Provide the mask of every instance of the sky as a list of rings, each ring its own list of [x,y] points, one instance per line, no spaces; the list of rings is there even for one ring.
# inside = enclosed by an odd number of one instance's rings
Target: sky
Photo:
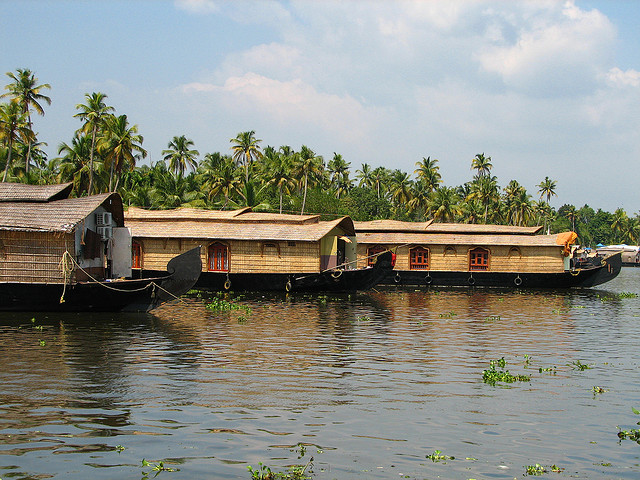
[[[640,21],[640,1],[570,1],[398,0],[394,1],[140,0],[0,0],[0,74],[27,67],[52,88],[45,92],[52,100],[43,117],[34,117],[34,127],[52,159],[62,141],[69,143],[81,123],[74,115],[88,92],[106,93],[106,102],[138,128],[148,152],[147,162],[158,162],[173,136],[186,135],[200,153],[230,153],[231,139],[241,132],[254,130],[263,147],[288,145],[297,150],[304,144],[329,161],[336,152],[351,164],[352,175],[365,163],[413,173],[424,156],[438,159],[444,185],[457,186],[472,179],[471,161],[478,152],[490,157],[501,188],[515,178],[538,200],[538,184],[547,176],[558,183],[551,204],[557,208],[565,203],[612,211],[619,207],[634,215],[640,210],[637,173],[640,169]],[[11,81],[6,76],[0,88]]]

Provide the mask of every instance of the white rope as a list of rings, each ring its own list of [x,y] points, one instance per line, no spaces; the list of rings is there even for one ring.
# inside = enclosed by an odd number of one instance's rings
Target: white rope
[[[103,281],[98,280],[80,266],[67,249],[63,254],[60,264],[65,281],[62,295],[60,299],[60,303],[64,303],[64,298],[67,282],[69,282],[74,269],[74,266],[85,274],[90,280],[103,287],[110,290],[120,292],[129,292],[133,293],[143,291],[151,287],[156,287],[175,299],[179,300],[184,303],[184,301],[171,292],[165,289],[153,281],[143,287],[136,289],[123,289],[112,286]]]

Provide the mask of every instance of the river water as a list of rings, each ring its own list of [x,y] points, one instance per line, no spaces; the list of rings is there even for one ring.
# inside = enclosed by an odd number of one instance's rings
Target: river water
[[[618,278],[596,290],[533,292],[490,290],[448,290],[380,289],[365,295],[319,296],[238,295],[230,298],[242,310],[210,311],[198,297],[160,308],[151,315],[91,315],[1,314],[0,321],[0,479],[140,479],[144,478],[189,479],[251,479],[247,466],[257,469],[260,462],[277,472],[313,461],[306,470],[315,479],[409,478],[414,479],[521,479],[529,466],[541,465],[554,478],[591,479],[640,479],[640,444],[617,437],[618,429],[638,428],[632,407],[640,408],[640,298],[626,293],[640,294],[640,269],[624,268]],[[510,374],[530,376],[528,381],[484,383],[482,371],[503,357]]]

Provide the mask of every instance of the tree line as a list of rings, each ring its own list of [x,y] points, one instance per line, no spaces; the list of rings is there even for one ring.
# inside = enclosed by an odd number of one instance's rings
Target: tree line
[[[445,186],[440,171],[439,160],[427,156],[416,162],[413,173],[363,163],[356,169],[338,152],[327,160],[304,144],[297,150],[289,146],[263,146],[253,130],[239,133],[231,139],[228,151],[201,154],[186,135],[173,136],[162,153],[162,160],[150,165],[141,162],[148,155],[137,127],[107,103],[107,95],[100,92],[86,93],[83,102],[76,106],[79,124],[70,141],[59,143],[56,157],[49,159],[37,137],[32,114],[45,115],[44,107],[52,102],[45,93],[51,86],[40,82],[28,68],[6,73],[10,80],[0,98],[0,166],[3,172],[2,181],[42,184],[72,182],[74,196],[116,191],[120,193],[125,205],[159,209],[182,207],[229,209],[249,206],[253,209],[283,213],[313,213],[327,216],[348,215],[357,220],[392,219],[396,220],[499,224],[523,226],[542,225],[545,232],[576,231],[582,244],[588,245],[620,243],[637,244],[640,233],[640,216],[630,216],[620,207],[614,213],[566,204],[556,210],[549,203],[556,196],[557,182],[546,176],[538,185],[533,196],[515,179],[502,188],[493,172],[492,158],[480,152],[471,160],[471,179],[462,185]]]

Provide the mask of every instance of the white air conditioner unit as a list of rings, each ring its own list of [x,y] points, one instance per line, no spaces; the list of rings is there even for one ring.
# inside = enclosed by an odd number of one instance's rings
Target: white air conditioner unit
[[[96,222],[97,226],[111,226],[112,222],[112,214],[109,212],[104,212],[100,213],[96,213]]]
[[[109,224],[109,226],[98,226],[97,229],[97,233],[101,236],[102,240],[106,240],[112,237],[112,228]]]

